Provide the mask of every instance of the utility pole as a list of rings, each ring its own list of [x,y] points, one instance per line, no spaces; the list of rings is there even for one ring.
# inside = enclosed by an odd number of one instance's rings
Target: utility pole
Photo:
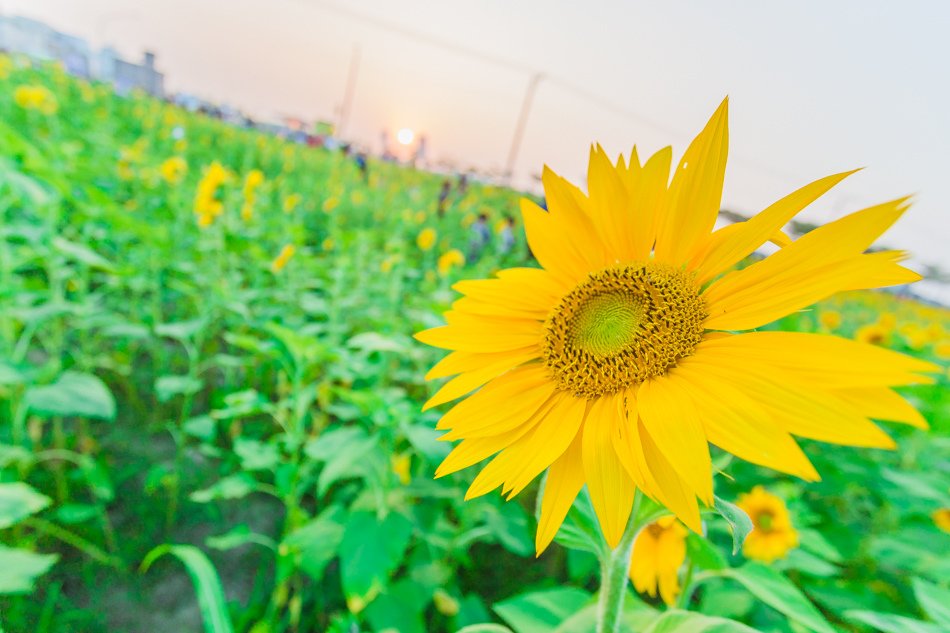
[[[536,72],[530,77],[523,100],[520,112],[509,151],[504,174],[506,181],[510,182],[513,174],[515,164],[527,123],[533,101],[534,96],[539,83],[545,78],[544,74],[540,72]]]
[[[360,61],[361,49],[360,44],[355,44],[353,50],[349,67],[343,100],[340,110],[339,119],[335,136],[342,137],[343,130],[348,121],[351,111],[352,105],[358,74]]]

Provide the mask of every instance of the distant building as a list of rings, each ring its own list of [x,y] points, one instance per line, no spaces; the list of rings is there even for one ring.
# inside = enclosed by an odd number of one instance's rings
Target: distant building
[[[144,52],[142,64],[137,64],[121,59],[113,48],[105,48],[98,53],[97,60],[97,78],[103,81],[111,82],[119,94],[126,94],[135,89],[139,89],[159,98],[164,95],[164,75],[155,68],[155,54],[149,51]]]
[[[156,97],[164,97],[164,75],[155,68],[155,54],[146,51],[140,64],[123,60],[111,46],[95,53],[84,39],[59,32],[40,21],[20,16],[0,16],[0,50],[24,54],[38,61],[60,61],[70,74],[86,78],[93,78],[113,84],[117,92],[124,94],[138,88]]]
[[[0,50],[21,53],[38,60],[47,61],[55,59],[51,45],[52,39],[56,31],[41,22],[20,16],[0,16]]]

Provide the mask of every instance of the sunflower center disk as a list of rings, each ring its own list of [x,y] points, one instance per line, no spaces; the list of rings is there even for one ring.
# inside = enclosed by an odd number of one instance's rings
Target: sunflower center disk
[[[581,397],[594,397],[618,392],[655,376],[663,375],[682,358],[690,354],[702,338],[706,308],[692,277],[683,271],[666,265],[647,263],[622,266],[593,273],[561,300],[547,321],[544,348],[545,360],[560,388]]]

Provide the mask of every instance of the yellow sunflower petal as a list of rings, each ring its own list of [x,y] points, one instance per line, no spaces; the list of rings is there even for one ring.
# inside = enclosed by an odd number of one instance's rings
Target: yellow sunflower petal
[[[927,429],[929,425],[922,415],[906,400],[889,388],[872,388],[846,389],[833,391],[835,395],[865,415],[871,418],[903,423],[922,429]]]
[[[490,435],[506,431],[532,416],[549,398],[554,391],[554,387],[547,378],[544,368],[539,365],[526,365],[513,370],[491,381],[480,390],[465,400],[460,402],[442,416],[436,427],[441,430],[451,429],[460,431],[471,436]]]
[[[541,502],[541,512],[536,537],[536,552],[538,556],[545,550],[554,538],[578,494],[583,487],[585,478],[582,455],[582,434],[577,434],[571,445],[551,466],[548,472]]]
[[[771,238],[778,236],[783,246],[789,245],[782,237],[780,229],[801,211],[845,178],[859,170],[853,170],[820,179],[801,188],[774,203],[758,214],[746,221],[727,226],[713,233],[702,249],[694,257],[690,267],[697,271],[697,282],[702,284],[742,260]]]
[[[602,243],[606,246],[609,256],[608,264],[634,260],[633,236],[639,228],[632,223],[631,207],[627,190],[616,167],[612,164],[601,146],[596,145],[591,148],[588,172],[589,203],[592,217],[596,219],[595,225]]]
[[[583,421],[586,408],[586,401],[562,392],[550,410],[529,435],[525,436],[532,447],[531,453],[505,482],[505,489],[510,499],[522,491],[525,487],[564,453],[576,437]]]
[[[711,460],[705,435],[696,407],[691,398],[687,386],[672,372],[666,375],[649,380],[640,386],[637,396],[637,407],[642,421],[652,439],[668,461],[697,496],[709,506],[713,503]]]
[[[709,442],[745,461],[794,475],[810,481],[816,481],[821,478],[808,458],[788,432],[783,429],[752,399],[732,384],[715,378],[700,369],[696,370],[687,358],[676,370],[680,377],[690,383],[690,394],[694,401]]]
[[[509,351],[537,345],[543,336],[543,322],[533,320],[496,318],[470,315],[458,312],[450,312],[445,315],[450,324],[430,329],[414,334],[415,339],[432,346],[452,350],[487,353]]]
[[[633,169],[634,161],[633,156],[626,181],[630,194],[632,215],[631,246],[631,260],[644,261],[648,259],[653,248],[667,198],[670,168],[672,157],[672,147],[665,147],[654,154],[642,168]]]
[[[702,525],[696,496],[683,481],[679,475],[656,445],[645,428],[641,419],[638,423],[638,433],[641,440],[645,460],[656,485],[657,497],[662,504],[670,510],[688,527],[697,533],[702,533]]]
[[[892,258],[860,254],[907,209],[907,198],[866,209],[814,230],[772,255],[744,269],[730,273],[711,284],[704,294],[710,315],[706,322],[708,329],[738,330],[758,327],[837,292],[848,289],[873,287],[881,283],[908,283],[918,278],[916,274],[896,266]]]
[[[677,264],[686,262],[712,231],[720,208],[728,148],[728,99],[726,97],[705,127],[687,149],[673,175],[669,190],[667,211],[659,226],[655,250],[656,261]]]
[[[435,477],[439,478],[453,473],[473,465],[499,452],[512,444],[531,429],[531,425],[525,424],[505,433],[492,436],[465,439],[456,445],[436,470]]]
[[[464,372],[441,387],[423,406],[423,411],[460,397],[470,392],[515,367],[535,359],[540,355],[540,350],[536,348],[528,348],[518,352],[502,353],[496,361],[488,363],[483,362],[475,369]]]
[[[593,506],[608,545],[612,548],[618,545],[626,526],[632,508],[635,486],[613,450],[612,437],[620,421],[620,414],[615,397],[603,397],[592,401],[583,429],[582,446],[584,471]]]
[[[905,385],[932,382],[932,379],[918,374],[941,371],[937,365],[883,348],[835,336],[795,332],[750,332],[739,335],[729,335],[712,338],[708,336],[696,349],[691,358],[695,360],[711,359],[724,366],[743,366],[753,362],[771,368],[776,368],[789,373],[798,381],[831,389]]]

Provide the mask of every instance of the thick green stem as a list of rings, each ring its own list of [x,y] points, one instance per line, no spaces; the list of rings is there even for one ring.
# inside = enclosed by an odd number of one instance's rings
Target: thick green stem
[[[634,539],[641,526],[637,519],[642,494],[637,490],[632,511],[625,530],[617,547],[612,550],[606,550],[601,559],[601,568],[602,580],[600,592],[596,633],[618,633],[623,612],[624,600],[626,596],[632,549]]]

